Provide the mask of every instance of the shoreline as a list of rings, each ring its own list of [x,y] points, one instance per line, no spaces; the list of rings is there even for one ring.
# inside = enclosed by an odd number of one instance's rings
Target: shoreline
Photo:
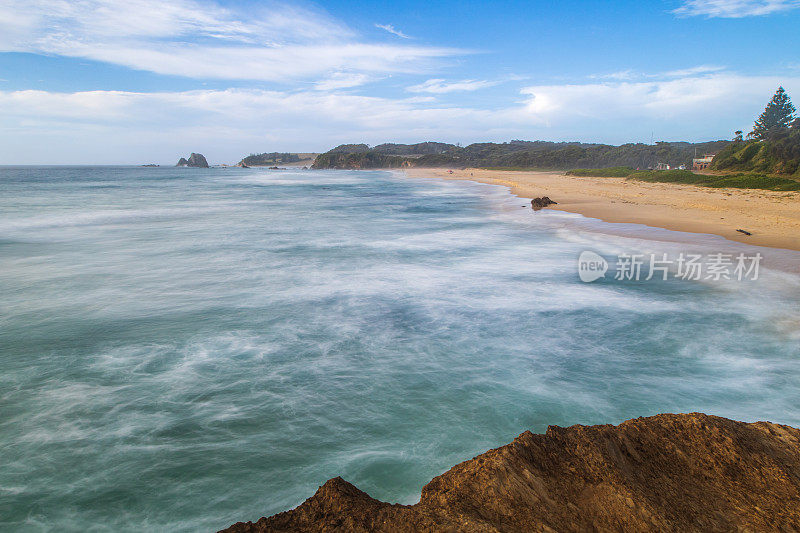
[[[480,169],[453,170],[412,168],[402,170],[407,177],[422,179],[433,178],[470,181],[507,187],[512,194],[525,199],[547,196],[558,203],[552,209],[575,213],[607,222],[637,224],[688,233],[717,235],[734,242],[777,249],[800,251],[800,193],[747,189],[720,189],[678,184],[641,182],[622,178],[607,178],[568,176],[563,172],[547,171],[500,171]],[[750,237],[735,230],[743,229],[752,233]]]

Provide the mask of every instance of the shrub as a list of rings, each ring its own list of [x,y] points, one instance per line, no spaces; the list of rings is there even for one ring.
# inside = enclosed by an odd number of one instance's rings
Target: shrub
[[[683,170],[671,170],[669,171],[647,171],[635,172],[628,178],[642,181],[689,184],[717,188],[729,188],[758,189],[778,191],[800,191],[800,181],[789,178],[771,176],[755,173],[744,173],[721,175],[702,175]]]
[[[577,169],[571,170],[566,173],[568,175],[588,177],[627,177],[636,171],[634,168],[627,166],[621,166],[615,167],[593,169]]]

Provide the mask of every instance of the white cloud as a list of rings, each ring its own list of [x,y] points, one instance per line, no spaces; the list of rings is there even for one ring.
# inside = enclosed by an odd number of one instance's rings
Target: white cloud
[[[796,0],[685,0],[682,6],[672,12],[681,16],[700,16],[726,18],[739,18],[753,16],[762,16],[794,9],[800,7],[800,1]]]
[[[659,139],[704,140],[728,137],[735,129],[747,129],[780,84],[791,94],[800,94],[800,77],[756,77],[719,73],[670,80],[531,86],[523,89],[524,100],[513,106],[489,109],[439,104],[428,96],[394,99],[315,90],[295,92],[240,89],[148,93],[109,91],[58,93],[42,91],[0,91],[0,164],[173,162],[190,151],[202,152],[214,162],[235,162],[245,154],[260,151],[320,151],[345,142],[409,142],[427,139],[464,143],[517,138],[618,143],[649,140],[652,131]]]
[[[778,86],[793,87],[800,89],[800,78],[755,77],[732,74],[712,74],[714,75],[687,77],[672,80],[571,85],[533,86],[522,89],[523,94],[530,95],[525,108],[532,116],[547,124],[587,123],[592,120],[600,123],[617,124],[629,121],[660,121],[663,127],[683,121],[685,131],[691,131],[706,121],[718,121],[727,118],[750,122],[754,112],[761,109]]]
[[[375,27],[382,29],[398,37],[405,39],[410,39],[411,37],[407,35],[390,24],[377,24],[376,22]]]
[[[348,28],[322,11],[300,8],[286,4],[273,4],[261,10],[238,12],[209,1],[193,0],[78,0],[69,2],[62,0],[0,0],[0,51],[28,52],[90,59],[163,74],[212,79],[246,79],[281,81],[317,76],[333,70],[357,70],[373,72],[413,72],[430,65],[435,59],[464,53],[457,50],[438,47],[375,44],[363,42]]]
[[[324,150],[337,144],[363,140],[374,144],[393,139],[401,132],[407,140],[464,135],[479,137],[495,130],[503,137],[513,135],[507,124],[521,123],[504,110],[494,111],[455,107],[438,107],[428,98],[391,99],[316,91],[294,92],[231,89],[225,90],[148,93],[101,91],[62,93],[27,91],[0,92],[0,163],[108,163],[169,162],[185,152],[200,151],[215,162],[234,162],[249,152],[271,150],[307,151]]]
[[[440,94],[461,91],[473,91],[497,85],[501,82],[496,81],[478,80],[462,80],[449,82],[443,79],[430,79],[420,84],[408,87],[406,91],[418,93],[433,93]]]

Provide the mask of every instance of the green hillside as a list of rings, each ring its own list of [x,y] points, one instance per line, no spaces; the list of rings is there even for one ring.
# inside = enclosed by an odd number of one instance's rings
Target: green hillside
[[[729,145],[732,141],[716,141],[701,143],[675,142],[659,142],[653,145],[634,143],[619,146],[573,142],[524,141],[515,140],[504,143],[477,143],[462,147],[450,144],[428,142],[409,145],[395,144],[383,144],[372,148],[365,144],[341,145],[317,157],[313,168],[396,168],[401,166],[430,168],[443,167],[457,168],[476,167],[501,168],[536,168],[557,169],[594,168],[627,166],[633,168],[648,168],[660,163],[666,163],[672,166],[690,165],[695,153],[717,152]]]
[[[794,127],[771,132],[765,140],[744,141],[733,143],[721,151],[714,159],[711,166],[711,170],[759,172],[800,178],[800,128]]]

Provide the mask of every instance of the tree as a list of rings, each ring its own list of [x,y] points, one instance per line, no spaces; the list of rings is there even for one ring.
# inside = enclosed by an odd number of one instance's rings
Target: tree
[[[741,142],[743,141],[743,137],[742,136],[743,132],[742,130],[738,130],[733,133],[735,133],[734,142]]]
[[[766,107],[764,111],[755,122],[753,130],[749,136],[762,140],[766,138],[770,131],[775,128],[788,128],[794,119],[795,108],[783,87],[779,87]]]

